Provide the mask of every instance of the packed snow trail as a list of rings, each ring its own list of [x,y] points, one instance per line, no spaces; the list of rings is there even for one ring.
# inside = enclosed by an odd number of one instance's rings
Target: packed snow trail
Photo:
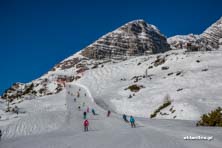
[[[71,85],[67,86],[67,95],[66,99],[67,105],[67,113],[68,111],[67,118],[67,123],[70,124],[70,127],[74,128],[73,123],[74,123],[78,122],[79,124],[78,128],[81,129],[83,128],[83,112],[86,111],[87,107],[89,107],[90,111],[87,115],[87,119],[89,119],[89,130],[100,130],[113,128],[114,124],[116,129],[117,127],[121,128],[126,125],[128,127],[125,123],[120,120],[120,117],[113,113],[111,113],[111,117],[106,117],[107,111],[102,109],[97,105],[96,105],[92,96],[87,88],[79,84],[74,84],[76,85]],[[93,115],[91,110],[94,109],[97,115]],[[79,111],[77,106],[81,106],[81,110]],[[76,97],[78,96],[76,95],[79,91],[80,97]],[[74,98],[76,98],[76,102],[74,102]],[[83,103],[85,104],[83,108]],[[80,125],[82,127],[80,128],[79,127]]]
[[[29,136],[25,137],[19,137],[12,139],[5,140],[0,143],[0,146],[4,148],[22,148],[26,147],[39,148],[76,148],[74,147],[83,148],[96,148],[100,147],[111,148],[136,148],[134,147],[143,148],[205,148],[220,148],[221,144],[222,144],[221,131],[216,131],[219,129],[203,129],[201,128],[197,129],[193,129],[197,127],[191,127],[189,122],[181,123],[181,122],[165,120],[159,121],[152,121],[146,120],[142,120],[146,125],[151,124],[147,127],[138,127],[132,130],[130,127],[126,128],[119,129],[115,128],[104,130],[92,130],[88,132],[78,132],[74,129],[67,129],[55,131],[47,134]],[[213,132],[214,139],[211,141],[204,141],[200,140],[188,141],[183,140],[183,136],[192,135],[197,136],[194,132],[195,130],[200,131],[199,136],[203,134],[207,136],[212,135]],[[179,124],[178,129],[182,127],[182,130],[175,131],[174,127]],[[184,134],[184,130],[186,131]]]
[[[129,124],[125,123],[122,119],[120,115],[113,113],[112,112],[110,117],[106,117],[106,111],[95,104],[94,100],[91,95],[89,90],[85,87],[81,87],[81,85],[76,84],[66,87],[66,105],[67,109],[66,116],[64,116],[64,120],[59,121],[64,123],[61,127],[53,131],[46,133],[40,133],[36,135],[20,136],[4,139],[0,143],[0,148],[22,148],[26,147],[39,148],[76,148],[74,147],[83,148],[96,148],[100,147],[111,148],[136,148],[134,147],[143,148],[210,148],[219,148],[222,144],[222,138],[221,134],[222,130],[219,128],[199,127],[195,127],[195,122],[191,121],[167,120],[154,120],[142,118],[136,118],[137,128],[131,128]],[[83,132],[83,112],[87,106],[94,109],[99,114],[95,116],[90,113],[87,115],[90,123],[88,132]],[[195,140],[184,140],[184,136],[212,136],[215,138],[211,141]],[[80,92],[80,97],[76,97],[78,91]],[[78,106],[81,106],[81,111],[78,110]],[[84,101],[86,107],[82,107]],[[42,120],[41,115],[38,120]],[[27,126],[28,122],[22,126]],[[76,98],[76,102],[74,102],[74,97]],[[54,122],[59,122],[55,120]]]

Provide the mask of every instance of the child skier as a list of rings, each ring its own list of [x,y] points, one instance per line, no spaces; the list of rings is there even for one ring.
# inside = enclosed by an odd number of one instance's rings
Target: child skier
[[[135,122],[135,120],[133,116],[130,116],[130,119],[131,127],[134,128],[136,127]]]
[[[88,129],[89,123],[87,119],[86,119],[83,124],[84,124],[84,130],[85,132],[89,130]]]

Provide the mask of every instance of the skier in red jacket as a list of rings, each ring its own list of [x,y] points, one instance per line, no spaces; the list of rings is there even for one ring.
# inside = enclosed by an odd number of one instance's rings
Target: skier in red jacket
[[[89,121],[87,119],[83,121],[85,122],[83,123],[84,125],[84,130],[85,132],[88,131]]]

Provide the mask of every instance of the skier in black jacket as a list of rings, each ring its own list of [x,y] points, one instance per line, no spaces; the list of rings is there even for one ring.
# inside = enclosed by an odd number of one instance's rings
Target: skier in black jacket
[[[0,140],[1,142],[2,133],[1,128],[0,131]]]
[[[127,119],[127,117],[124,113],[123,116],[123,118],[125,122],[129,122]]]

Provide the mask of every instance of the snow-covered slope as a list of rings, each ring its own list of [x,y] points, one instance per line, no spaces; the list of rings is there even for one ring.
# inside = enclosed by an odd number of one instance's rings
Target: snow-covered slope
[[[84,70],[78,73],[79,68],[73,67],[69,69],[61,69],[59,68],[42,77],[50,78],[53,76],[56,78],[62,74],[66,76],[76,77],[79,79],[75,79],[71,82],[63,82],[67,84],[80,84],[89,89],[96,103],[103,108],[108,109],[120,114],[124,113],[131,114],[136,116],[149,118],[152,113],[160,106],[164,103],[166,96],[171,100],[171,105],[158,113],[156,118],[179,119],[198,120],[201,115],[219,106],[222,106],[220,85],[222,85],[221,73],[222,71],[221,66],[222,51],[220,50],[209,52],[198,52],[190,53],[183,50],[178,50],[174,51],[171,51],[161,54],[152,55],[148,56],[132,57],[128,60],[115,62],[115,60],[108,61],[99,61],[102,64],[94,65],[99,62],[94,60],[84,60],[84,66],[87,66],[88,70]],[[23,98],[14,100],[10,105],[12,108],[16,105],[27,102],[29,98]],[[141,88],[137,93],[127,88],[135,84]],[[52,83],[57,83],[57,79],[49,79],[47,85],[48,86]],[[32,97],[30,101],[36,101]],[[5,114],[2,110],[2,117]]]
[[[145,148],[149,147],[162,148],[162,147],[171,148],[219,148],[222,144],[221,128],[195,127],[195,122],[191,121],[153,120],[142,118],[136,118],[136,124],[137,128],[133,129],[130,127],[129,123],[124,122],[119,114],[111,113],[111,117],[106,117],[106,111],[95,104],[93,96],[85,86],[78,84],[72,84],[66,86],[66,91],[61,92],[60,95],[53,96],[55,100],[65,100],[65,105],[64,102],[60,102],[60,105],[52,104],[48,104],[48,107],[36,106],[35,105],[34,101],[30,102],[29,107],[40,110],[42,112],[30,113],[28,115],[20,117],[19,121],[11,123],[10,125],[1,127],[3,131],[3,138],[0,143],[0,147],[7,148],[22,148],[26,147],[39,148],[61,148],[80,147],[84,148],[87,147],[94,148],[101,147],[112,148],[114,147],[119,148],[123,148],[127,147],[132,148],[136,147]],[[82,113],[88,106],[95,109],[97,114],[94,116],[91,112],[86,115],[90,124],[89,127],[89,132],[83,132],[82,123],[83,122]],[[199,136],[207,138],[206,140],[185,140],[183,139],[188,136],[198,137]],[[53,98],[47,97],[39,99],[39,103],[46,103]],[[75,97],[79,91],[80,97]],[[78,106],[81,106],[81,111],[78,110]],[[73,101],[74,97],[77,98],[76,102]],[[82,107],[83,102],[85,103],[85,107]],[[26,106],[23,102],[21,106]]]
[[[97,104],[101,106],[107,107],[118,113],[125,113],[148,118],[164,101],[165,96],[168,95],[172,101],[171,105],[160,112],[164,115],[158,114],[157,118],[165,118],[188,119],[195,120],[199,119],[200,115],[209,111],[218,106],[222,106],[220,86],[222,85],[222,80],[220,75],[222,74],[221,63],[222,53],[221,51],[209,52],[186,53],[183,51],[179,51],[175,52],[171,51],[164,54],[155,55],[147,57],[140,57],[114,64],[107,64],[103,67],[85,72],[83,77],[76,82],[80,83],[89,88]],[[138,92],[134,92],[125,89],[133,84],[142,85],[143,87]],[[158,57],[166,60],[164,63],[158,66],[155,66],[155,62]],[[170,111],[170,109],[175,110],[174,112]]]
[[[220,148],[222,139],[220,128],[198,127],[195,126],[196,121],[176,120],[158,120],[148,119],[153,112],[164,102],[164,99],[167,93],[172,104],[157,114],[157,118],[194,119],[199,119],[200,115],[222,105],[220,85],[222,87],[221,68],[222,51],[202,52],[191,53],[180,50],[176,50],[156,55],[144,56],[131,58],[125,61],[112,61],[107,63],[99,64],[97,68],[93,68],[93,63],[98,61],[87,60],[85,64],[91,69],[75,75],[81,78],[66,84],[62,91],[57,94],[43,97],[36,97],[29,100],[22,97],[23,101],[15,100],[9,106],[17,105],[21,112],[17,115],[13,113],[1,111],[0,127],[3,132],[3,138],[0,143],[0,147],[7,148],[37,147],[52,148],[87,147],[105,147],[110,148],[117,147],[139,147],[144,148],[151,147],[160,148],[164,147],[175,148]],[[90,125],[88,133],[84,133],[82,125],[83,123],[82,114],[88,106],[95,109],[98,116],[93,116],[90,112],[88,115]],[[121,118],[122,113],[146,118],[136,118],[136,122],[137,128],[131,129],[129,124],[124,122]],[[58,69],[44,76],[57,75],[75,72],[76,68],[72,68],[72,70],[64,69],[66,70]],[[137,92],[133,92],[125,89],[132,84],[142,85],[141,89]],[[210,140],[183,140],[187,136],[204,136]],[[105,113],[109,108],[112,112],[111,117],[107,118]],[[1,104],[1,109],[5,109],[4,100]],[[78,110],[78,106],[81,106],[81,111]],[[70,60],[76,56],[66,59]],[[80,98],[77,97],[78,91]],[[83,102],[86,104],[83,108]],[[73,101],[76,97],[76,102]]]

